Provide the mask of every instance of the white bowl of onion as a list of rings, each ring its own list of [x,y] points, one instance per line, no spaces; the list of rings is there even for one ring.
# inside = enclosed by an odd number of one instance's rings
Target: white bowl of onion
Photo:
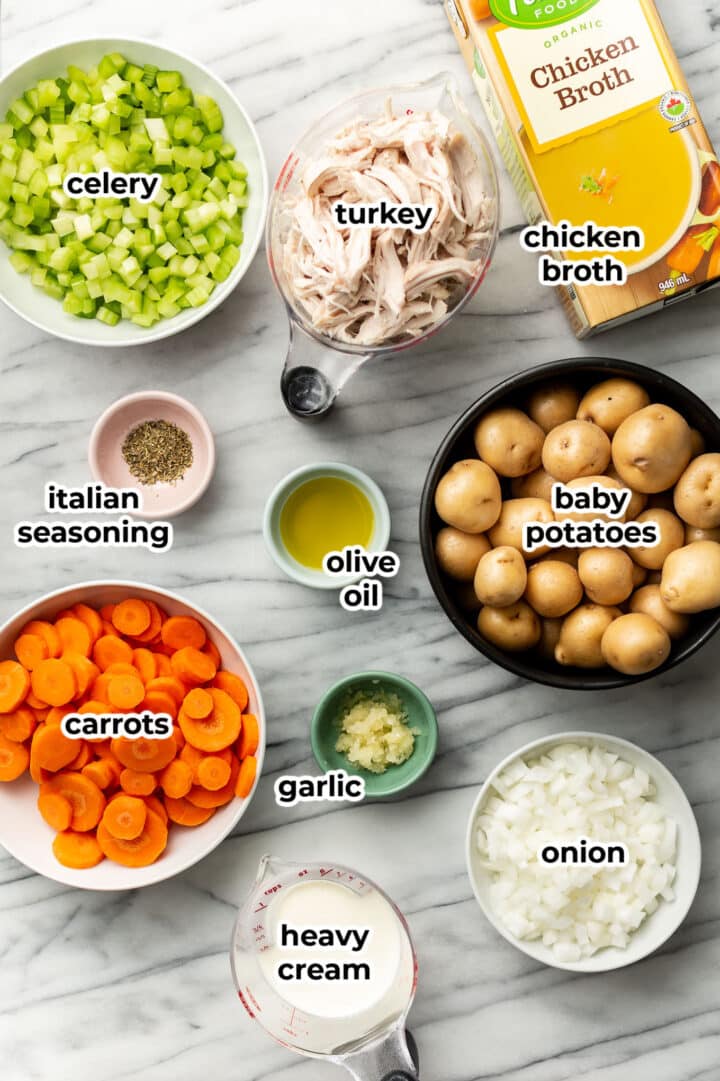
[[[474,893],[487,919],[507,941],[534,959],[552,967],[583,973],[605,972],[631,965],[654,953],[680,928],[693,902],[701,873],[701,843],[694,813],[680,785],[660,761],[636,745],[616,737],[588,732],[570,732],[533,741],[501,762],[486,780],[471,811],[466,840],[467,865]],[[559,848],[577,833],[578,848],[582,839],[626,844],[626,864],[622,867],[560,867],[544,865],[539,852],[552,837]]]

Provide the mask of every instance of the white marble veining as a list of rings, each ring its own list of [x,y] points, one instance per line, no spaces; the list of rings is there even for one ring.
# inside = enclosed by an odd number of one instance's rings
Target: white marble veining
[[[504,229],[493,270],[475,303],[450,329],[419,351],[362,371],[348,387],[334,416],[319,427],[301,427],[284,413],[277,385],[288,331],[262,255],[231,301],[199,326],[161,345],[119,352],[82,349],[48,338],[2,309],[0,418],[2,619],[42,592],[79,580],[122,575],[177,589],[216,614],[245,646],[262,683],[269,719],[269,750],[262,785],[237,834],[197,867],[171,881],[127,896],[76,892],[37,877],[7,856],[0,857],[0,1057],[3,1081],[157,1081],[208,1076],[246,1081],[341,1077],[337,1068],[292,1057],[249,1022],[233,994],[227,954],[234,910],[261,854],[346,860],[380,881],[407,913],[420,958],[420,984],[410,1021],[421,1048],[423,1078],[451,1081],[717,1081],[720,1076],[720,831],[717,643],[665,677],[612,694],[569,694],[526,684],[481,659],[452,629],[430,594],[417,546],[417,502],[430,457],[455,416],[485,389],[526,365],[577,354],[614,355],[661,367],[720,408],[718,293],[578,346],[553,296],[536,286],[534,265],[518,249],[519,209],[504,177]],[[680,780],[697,812],[706,856],[700,893],[684,927],[659,955],[628,971],[585,978],[542,968],[509,946],[486,923],[472,897],[462,858],[466,818],[480,783],[500,757],[533,737],[581,726],[626,736],[658,754]],[[227,80],[257,122],[274,173],[298,132],[333,103],[365,87],[452,71],[471,99],[471,88],[439,0],[275,0],[3,0],[2,66],[59,41],[106,35],[146,37],[194,54]],[[172,554],[18,551],[11,544],[13,522],[41,514],[42,488],[48,479],[77,484],[87,480],[86,445],[93,420],[118,395],[151,386],[178,391],[200,405],[216,432],[219,456],[216,481],[202,504],[179,520]],[[418,681],[438,708],[442,738],[435,766],[409,798],[386,805],[280,810],[273,804],[272,781],[279,771],[312,769],[308,733],[311,710],[331,680],[367,666],[384,666]],[[385,490],[393,515],[393,543],[404,563],[381,615],[345,616],[332,595],[308,591],[282,578],[264,550],[259,527],[264,500],[276,481],[300,461],[341,458],[369,471]],[[720,0],[660,0],[661,10],[716,140],[720,138]]]

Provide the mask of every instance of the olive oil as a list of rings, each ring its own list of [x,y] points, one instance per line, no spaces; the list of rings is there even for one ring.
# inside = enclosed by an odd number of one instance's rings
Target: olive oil
[[[368,498],[357,486],[340,477],[326,476],[308,481],[293,491],[284,504],[280,517],[281,539],[289,555],[304,567],[321,570],[326,553],[354,545],[369,546],[374,530],[374,513]]]

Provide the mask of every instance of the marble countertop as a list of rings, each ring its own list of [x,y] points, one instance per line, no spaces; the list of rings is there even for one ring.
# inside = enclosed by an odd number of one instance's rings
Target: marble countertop
[[[716,1081],[720,1073],[720,831],[717,643],[682,667],[648,683],[607,694],[571,694],[525,683],[480,658],[446,621],[426,582],[417,541],[418,498],[433,451],[457,415],[484,390],[523,367],[561,357],[599,353],[654,365],[680,379],[720,410],[719,294],[712,294],[584,344],[577,344],[553,295],[538,288],[533,262],[518,253],[519,208],[504,175],[503,231],[494,267],[480,295],[448,331],[416,352],[365,369],[349,384],[333,417],[318,427],[302,427],[285,414],[277,387],[288,332],[262,255],[231,300],[200,325],[161,345],[118,352],[84,349],[53,340],[2,309],[0,456],[3,474],[0,616],[4,619],[35,596],[75,581],[121,575],[175,589],[214,613],[245,646],[265,692],[269,745],[262,785],[235,835],[195,868],[161,885],[126,895],[74,891],[37,876],[0,852],[0,1052],[3,1081],[165,1081],[202,1076],[253,1081],[311,1081],[342,1076],[336,1067],[291,1056],[248,1020],[233,993],[227,950],[235,912],[261,855],[346,861],[379,881],[407,914],[419,955],[420,983],[411,1019],[428,1081]],[[462,856],[466,820],[477,790],[498,759],[535,737],[580,727],[622,735],[656,753],[680,781],[695,809],[705,845],[699,896],[684,926],[660,954],[636,967],[606,976],[583,977],[541,967],[495,934],[473,899]],[[102,35],[142,36],[194,54],[227,80],[258,124],[273,173],[301,129],[335,102],[365,87],[453,71],[471,101],[473,93],[439,0],[306,1],[198,0],[3,0],[2,66],[62,40]],[[41,515],[45,481],[85,483],[88,434],[97,415],[118,396],[151,386],[177,391],[199,405],[217,434],[218,468],[212,489],[200,505],[177,522],[175,547],[169,556],[130,551],[20,551],[11,545],[14,522]],[[405,799],[389,804],[278,809],[272,780],[282,771],[312,771],[308,719],[327,685],[348,672],[374,666],[400,672],[423,686],[439,710],[440,749],[432,772]],[[331,594],[309,591],[284,579],[265,552],[260,528],[263,503],[275,482],[300,462],[342,459],[368,471],[385,490],[393,516],[392,544],[403,560],[380,615],[346,615]],[[720,0],[660,0],[659,6],[715,139],[720,141]]]

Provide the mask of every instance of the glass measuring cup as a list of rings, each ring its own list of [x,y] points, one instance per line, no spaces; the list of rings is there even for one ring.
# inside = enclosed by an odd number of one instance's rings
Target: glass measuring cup
[[[443,72],[426,82],[379,88],[361,94],[339,105],[306,131],[284,163],[272,194],[266,229],[266,244],[270,269],[275,283],[285,302],[290,326],[289,346],[281,381],[281,390],[286,407],[297,419],[314,420],[322,418],[330,411],[339,392],[352,375],[369,359],[385,357],[418,344],[438,331],[463,309],[482,284],[496,246],[499,226],[499,188],[496,170],[485,138],[473,120],[451,77]],[[358,119],[368,119],[381,115],[389,99],[397,113],[438,110],[451,120],[457,129],[465,135],[474,154],[488,200],[489,216],[487,233],[472,256],[479,261],[477,272],[469,284],[458,287],[448,303],[448,312],[442,319],[414,337],[390,340],[371,347],[345,343],[315,329],[309,317],[293,294],[283,270],[282,250],[287,231],[287,201],[300,193],[303,168],[308,159],[321,155],[328,142],[344,127]]]
[[[408,1046],[405,1021],[414,997],[417,979],[417,962],[406,922],[398,909],[379,887],[356,871],[340,865],[284,863],[266,855],[261,861],[253,887],[239,910],[232,941],[231,964],[238,995],[248,1014],[262,1026],[271,1037],[289,1049],[307,1057],[326,1059],[342,1065],[359,1081],[417,1081],[418,1073]],[[273,905],[294,887],[307,882],[319,882],[345,887],[363,902],[387,908],[397,934],[398,966],[394,978],[377,1000],[354,1015],[319,1016],[302,1009],[280,994],[268,977],[268,967],[263,963],[274,946]],[[323,923],[323,913],[318,912],[316,923]]]

